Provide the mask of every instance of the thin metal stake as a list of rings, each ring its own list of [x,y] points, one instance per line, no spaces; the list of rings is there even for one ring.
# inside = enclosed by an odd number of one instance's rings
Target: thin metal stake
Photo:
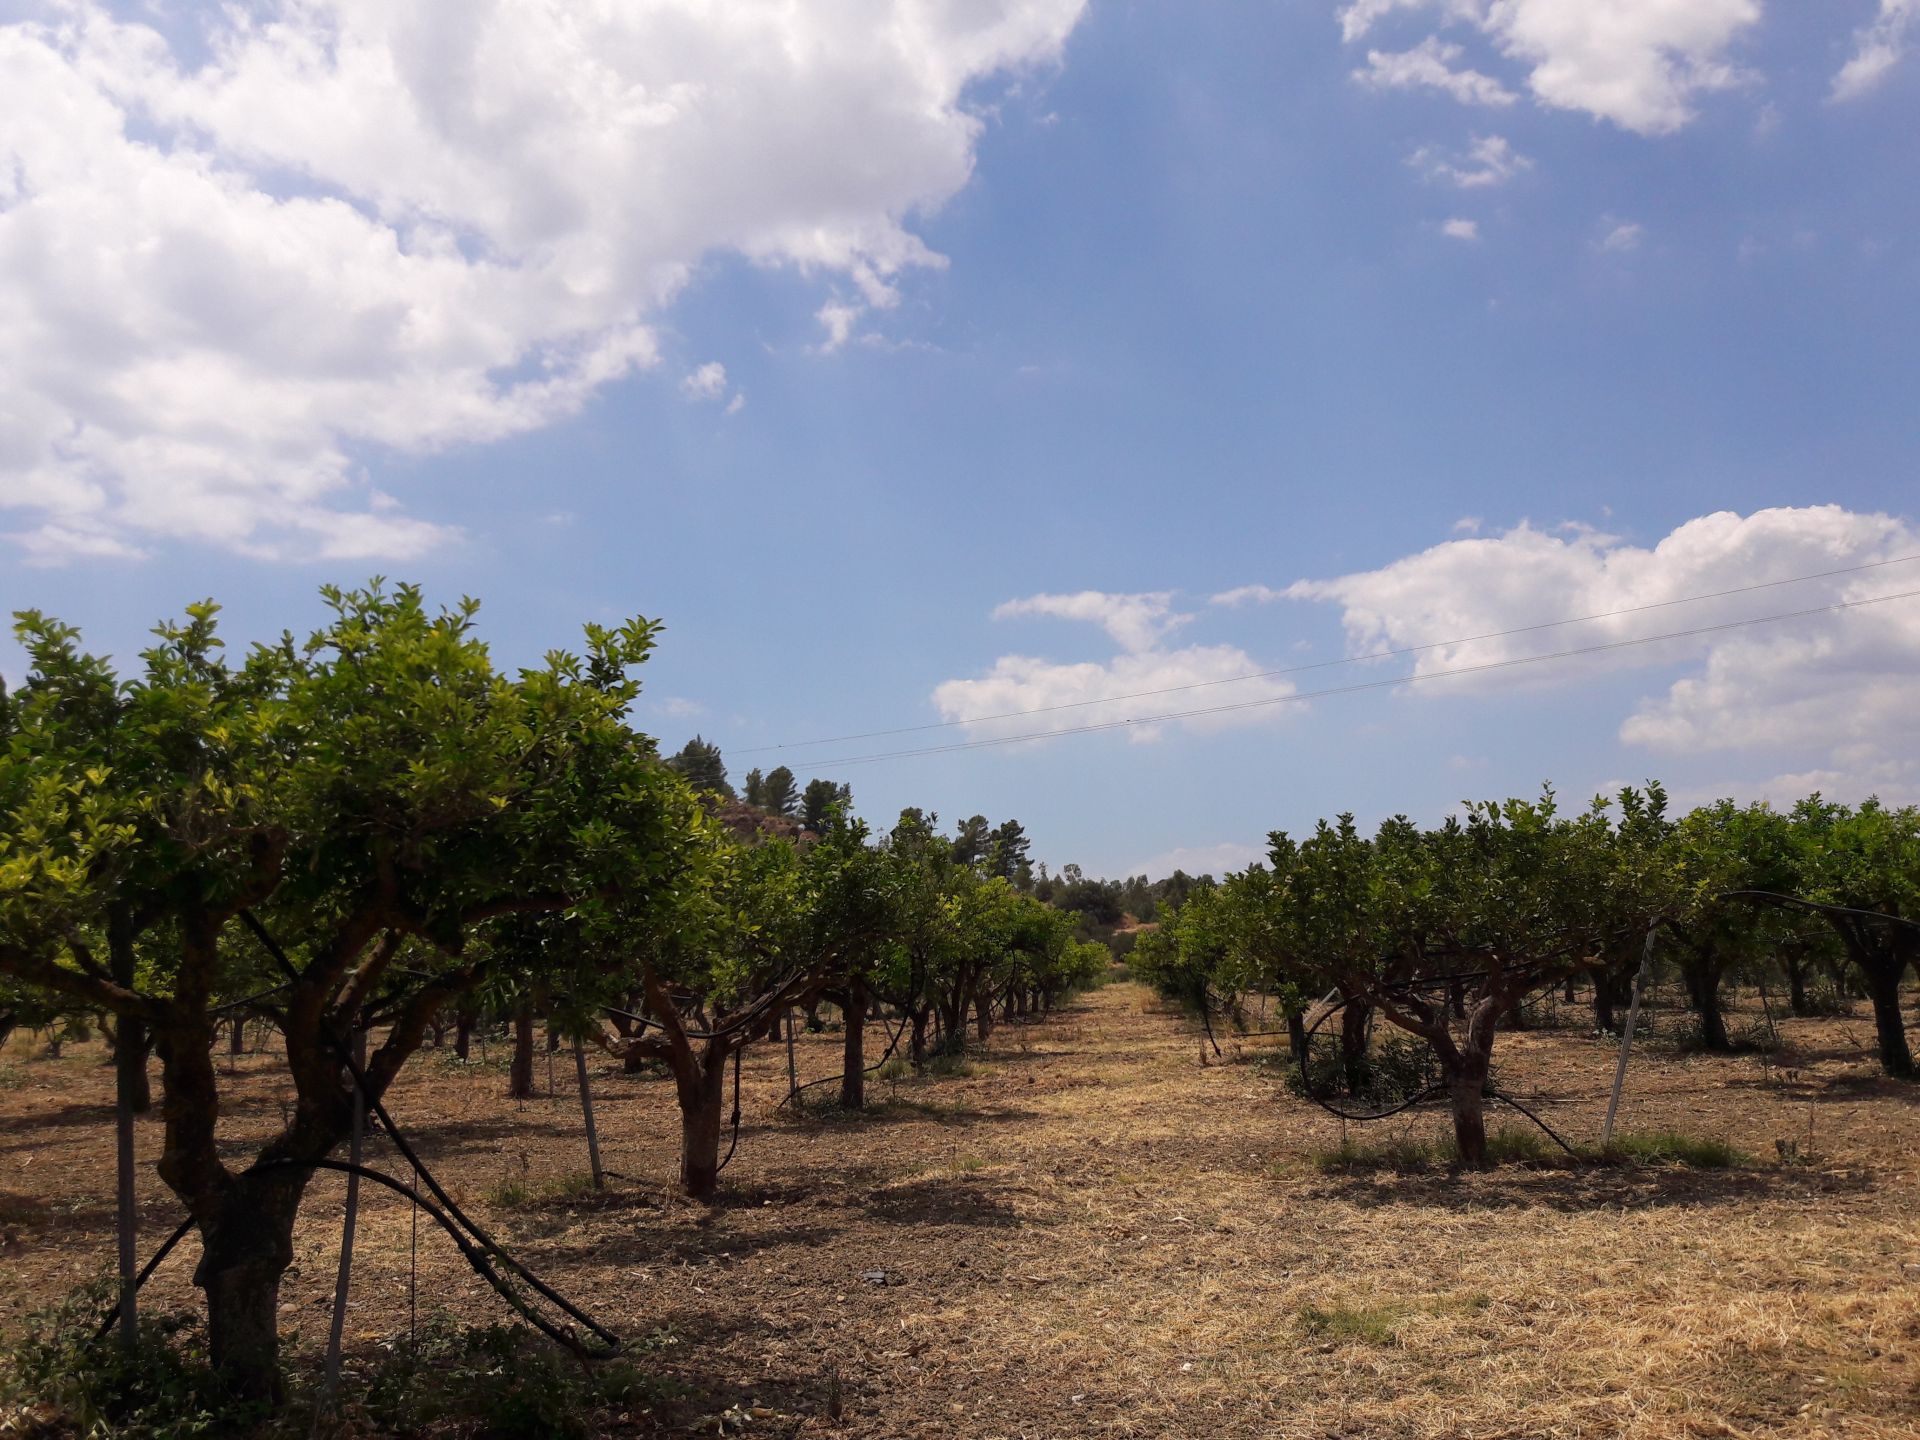
[[[326,1391],[330,1396],[338,1385],[343,1334],[349,1292],[357,1214],[359,1175],[349,1172],[333,1313],[326,1357]],[[350,1137],[350,1160],[356,1167],[361,1163],[366,1101],[359,1087],[355,1084]],[[354,1064],[364,1070],[366,1047],[366,1030],[357,1027],[353,1039]]]
[[[797,1090],[797,1072],[795,1054],[795,1023],[793,1009],[790,1005],[786,1011],[785,1022],[787,1058],[789,1073],[789,1099]]]
[[[573,1047],[588,1144],[593,1186],[597,1190],[603,1188],[604,1182],[587,1065],[581,1041],[576,1036]]]
[[[1629,1055],[1646,984],[1650,975],[1652,956],[1657,927],[1649,927],[1644,944],[1642,961],[1635,977],[1634,988],[1620,1050],[1609,1104],[1603,1128],[1602,1150],[1610,1147],[1619,1103],[1627,1070]]]

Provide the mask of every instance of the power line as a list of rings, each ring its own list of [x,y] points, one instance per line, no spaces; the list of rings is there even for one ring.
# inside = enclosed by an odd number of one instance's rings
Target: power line
[[[734,756],[757,754],[931,731],[1088,707],[1303,673],[1379,659],[1395,658],[1468,643],[1503,638],[1681,605],[1723,598],[1820,579],[1852,574],[1920,560],[1920,553],[1711,592],[1452,639],[1216,679],[947,721],[933,722],[731,750]]]
[[[1580,647],[1530,656],[1514,657],[1448,669],[1285,695],[1002,737],[811,761],[820,767],[868,764],[891,759],[958,752],[1184,719],[1197,718],[1399,686],[1614,651],[1639,646],[1844,611],[1920,596],[1920,589],[1891,594]]]

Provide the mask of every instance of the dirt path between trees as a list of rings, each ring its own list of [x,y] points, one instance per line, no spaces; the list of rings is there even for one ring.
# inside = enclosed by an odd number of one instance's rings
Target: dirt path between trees
[[[669,1186],[678,1134],[669,1081],[593,1066],[606,1163],[627,1177],[597,1197],[562,1183],[587,1167],[570,1056],[555,1056],[553,1099],[507,1102],[501,1050],[466,1068],[423,1053],[388,1102],[447,1184],[549,1281],[642,1344],[639,1363],[689,1388],[674,1425],[712,1432],[723,1410],[750,1415],[746,1434],[884,1437],[1424,1437],[1913,1436],[1920,1425],[1920,1091],[1873,1078],[1870,1022],[1789,1022],[1795,1060],[1683,1059],[1657,1040],[1635,1064],[1623,1124],[1728,1138],[1754,1158],[1737,1169],[1512,1167],[1485,1174],[1322,1174],[1309,1157],[1340,1142],[1340,1123],[1295,1098],[1253,1052],[1202,1067],[1193,1029],[1128,983],[1093,992],[1043,1024],[1003,1028],[963,1075],[874,1082],[875,1113],[858,1119],[776,1114],[787,1065],[777,1045],[748,1056],[741,1147],[711,1208],[675,1199]],[[97,1043],[47,1061],[17,1037],[0,1065],[0,1329],[111,1259],[111,1080]],[[1502,1072],[1570,1135],[1595,1136],[1613,1048],[1569,1029],[1503,1038]],[[349,1341],[365,1350],[408,1328],[412,1214],[404,1201],[378,1194],[363,1209]],[[310,1191],[282,1320],[304,1351],[324,1342],[343,1187],[325,1176]],[[414,1277],[418,1311],[491,1322],[503,1311],[434,1229],[422,1223]],[[288,1091],[273,1054],[240,1057],[222,1135],[253,1140],[277,1124]],[[190,1304],[191,1243],[155,1278],[152,1304]],[[179,1213],[145,1166],[143,1254]],[[835,1069],[838,1035],[801,1039],[803,1079]],[[1420,1116],[1373,1132],[1439,1134],[1440,1117]],[[842,1423],[824,1418],[833,1375],[845,1395]],[[157,1154],[158,1121],[140,1125],[142,1162]],[[392,1147],[376,1138],[371,1163],[391,1165]]]

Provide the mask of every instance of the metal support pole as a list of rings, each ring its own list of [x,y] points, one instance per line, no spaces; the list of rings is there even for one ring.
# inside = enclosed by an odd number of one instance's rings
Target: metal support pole
[[[1646,985],[1650,976],[1652,956],[1657,927],[1650,927],[1646,936],[1641,964],[1636,974],[1629,1012],[1624,1031],[1602,1137],[1602,1150],[1610,1147],[1619,1103],[1627,1070],[1629,1056]]]
[[[337,1386],[340,1372],[342,1341],[349,1293],[357,1215],[359,1175],[349,1171],[333,1313],[326,1355],[326,1391],[330,1395]],[[361,1165],[366,1107],[364,1095],[356,1083],[354,1090],[350,1144],[350,1161],[356,1166]],[[353,1056],[355,1065],[364,1069],[367,1036],[364,1028],[356,1028],[353,1040]]]
[[[597,1190],[603,1188],[604,1182],[587,1065],[581,1041],[576,1037],[573,1043],[573,1048],[588,1145],[593,1187]]]
[[[797,1090],[797,1071],[795,1053],[795,1023],[793,1009],[790,1005],[785,1015],[786,1050],[789,1073],[789,1099]]]

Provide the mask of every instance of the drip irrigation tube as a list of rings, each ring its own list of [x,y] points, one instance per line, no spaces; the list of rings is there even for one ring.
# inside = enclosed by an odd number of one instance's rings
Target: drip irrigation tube
[[[498,1259],[511,1273],[572,1320],[586,1328],[607,1347],[607,1354],[616,1353],[622,1343],[617,1335],[559,1293],[511,1255],[460,1208],[413,1149],[381,1101],[370,1091],[365,1074],[346,1047],[333,1040],[334,1046],[360,1094],[401,1153],[416,1170],[439,1205],[467,1232],[485,1253]],[[290,983],[298,985],[298,975],[282,948],[249,909],[238,912],[244,923],[287,974]],[[551,1332],[555,1338],[584,1358],[601,1358],[576,1336]],[[327,1162],[327,1169],[340,1162]]]
[[[862,1074],[873,1074],[883,1067],[892,1057],[908,1027],[908,1019],[903,1015],[880,1059],[873,1064],[863,1068]],[[803,1091],[843,1079],[843,1073],[834,1073],[796,1086],[775,1106],[776,1111],[784,1107]]]

